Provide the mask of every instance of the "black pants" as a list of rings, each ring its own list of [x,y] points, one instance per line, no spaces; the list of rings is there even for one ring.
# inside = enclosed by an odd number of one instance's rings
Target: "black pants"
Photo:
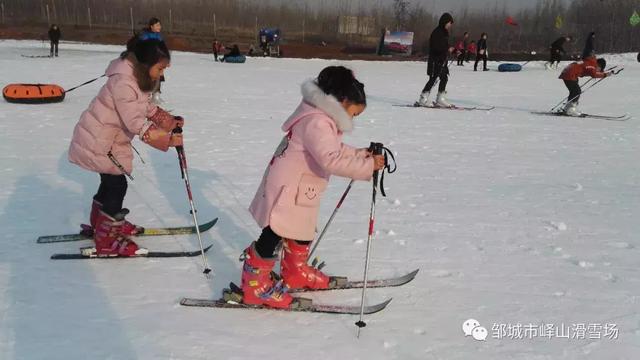
[[[55,53],[55,56],[58,56],[58,41],[51,41],[50,44],[50,56],[53,57]]]
[[[422,91],[423,93],[426,92],[430,92],[436,81],[438,79],[440,80],[438,88],[438,92],[442,92],[446,91],[446,87],[448,80],[448,70],[443,68],[439,75],[430,75],[428,82],[427,82]]]
[[[459,55],[458,56],[457,61],[457,65],[462,66],[464,65],[464,61],[466,57],[466,51],[461,51]]]
[[[272,258],[276,256],[275,252],[278,246],[282,240],[282,237],[277,234],[268,226],[263,228],[262,232],[260,236],[256,242],[255,247],[258,254],[263,258]],[[294,240],[299,244],[305,245],[310,243],[310,241],[304,241]]]
[[[578,102],[581,94],[581,89],[577,80],[569,81],[571,80],[564,80],[564,82],[569,91],[569,94],[568,101],[573,102]]]
[[[214,59],[217,63],[218,59],[218,52],[214,50],[213,52],[214,56]]]
[[[562,56],[560,52],[552,49],[550,55],[550,64],[552,65],[557,62],[558,63],[560,63]]]
[[[100,175],[101,181],[97,192],[92,199],[94,199],[102,204],[102,211],[113,217],[122,210],[123,201],[126,194],[128,184],[125,175],[114,175],[101,173]]]
[[[478,53],[476,57],[476,60],[474,66],[474,71],[476,71],[478,66],[479,61],[482,60],[483,62],[483,70],[487,70],[487,57],[486,53],[484,54],[480,54]]]

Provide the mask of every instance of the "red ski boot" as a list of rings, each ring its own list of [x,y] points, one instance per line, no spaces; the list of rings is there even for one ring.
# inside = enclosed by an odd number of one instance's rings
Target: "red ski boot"
[[[128,235],[122,232],[125,221],[123,212],[119,213],[113,218],[100,210],[96,220],[96,228],[94,236],[96,254],[99,256],[128,256],[143,255],[149,252],[147,249],[138,247],[136,243],[131,240]]]
[[[243,303],[251,305],[264,305],[275,308],[288,308],[293,299],[287,292],[286,286],[280,281],[274,281],[271,275],[271,271],[276,261],[276,258],[262,258],[255,249],[255,242],[243,252],[244,262],[241,282],[241,286],[243,293]]]
[[[96,228],[96,221],[100,212],[102,209],[102,203],[94,199],[92,203],[91,211],[90,216],[90,226],[85,225],[81,225],[82,229],[81,234],[92,237],[94,232]],[[144,232],[144,228],[140,226],[133,224],[126,220],[125,221],[122,227],[122,233],[129,236],[134,236]],[[122,215],[127,215],[130,211],[124,207],[121,211]]]
[[[314,267],[307,264],[307,260],[309,253],[310,242],[304,245],[299,244],[295,240],[287,239],[283,239],[284,247],[284,255],[281,261],[281,276],[287,286],[292,289],[300,289],[304,288],[313,289],[325,289],[329,287],[330,277]]]

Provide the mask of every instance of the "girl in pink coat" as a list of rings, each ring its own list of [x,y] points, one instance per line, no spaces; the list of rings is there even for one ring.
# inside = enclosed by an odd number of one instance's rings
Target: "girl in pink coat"
[[[365,149],[357,149],[342,143],[343,133],[352,130],[354,117],[363,112],[366,106],[366,98],[363,84],[358,81],[350,70],[341,66],[330,66],[321,71],[317,79],[305,82],[302,86],[302,102],[281,128],[286,134],[269,164],[249,210],[262,230],[260,237],[245,250],[242,277],[243,302],[248,304],[287,308],[294,299],[285,291],[289,288],[304,288],[319,289],[329,287],[329,277],[316,268],[307,265],[310,241],[314,240],[320,201],[331,174],[358,180],[369,180],[375,170],[383,169],[384,159],[382,155],[373,156]],[[269,275],[277,259],[276,249],[282,241],[284,248],[284,253],[281,263],[281,281],[276,281]]]
[[[122,208],[127,188],[127,181],[125,177],[131,174],[133,157],[131,141],[137,134],[146,144],[163,151],[167,151],[169,147],[182,145],[182,135],[172,134],[172,130],[183,125],[182,119],[171,115],[150,102],[150,94],[166,68],[170,63],[170,54],[164,42],[156,40],[141,40],[133,37],[127,45],[127,50],[119,58],[112,61],[105,72],[109,79],[81,116],[75,127],[68,154],[69,161],[85,169],[99,174],[101,181],[97,192],[93,198],[90,220],[93,232],[97,256],[130,256],[146,254],[147,250],[139,247],[129,237],[142,230],[124,219],[129,210]]]

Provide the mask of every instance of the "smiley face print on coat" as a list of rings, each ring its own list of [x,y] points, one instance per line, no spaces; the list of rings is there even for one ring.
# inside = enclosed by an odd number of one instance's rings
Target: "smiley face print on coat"
[[[317,191],[315,187],[307,186],[304,193],[307,199],[310,200],[314,200],[318,195]]]

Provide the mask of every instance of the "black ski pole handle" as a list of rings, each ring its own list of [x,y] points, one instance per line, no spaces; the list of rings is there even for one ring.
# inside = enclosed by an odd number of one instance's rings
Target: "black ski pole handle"
[[[381,143],[371,142],[370,144],[369,151],[374,155],[382,155],[383,151],[383,144]],[[375,170],[373,174],[373,185],[375,189],[378,185],[378,182],[379,170]]]

